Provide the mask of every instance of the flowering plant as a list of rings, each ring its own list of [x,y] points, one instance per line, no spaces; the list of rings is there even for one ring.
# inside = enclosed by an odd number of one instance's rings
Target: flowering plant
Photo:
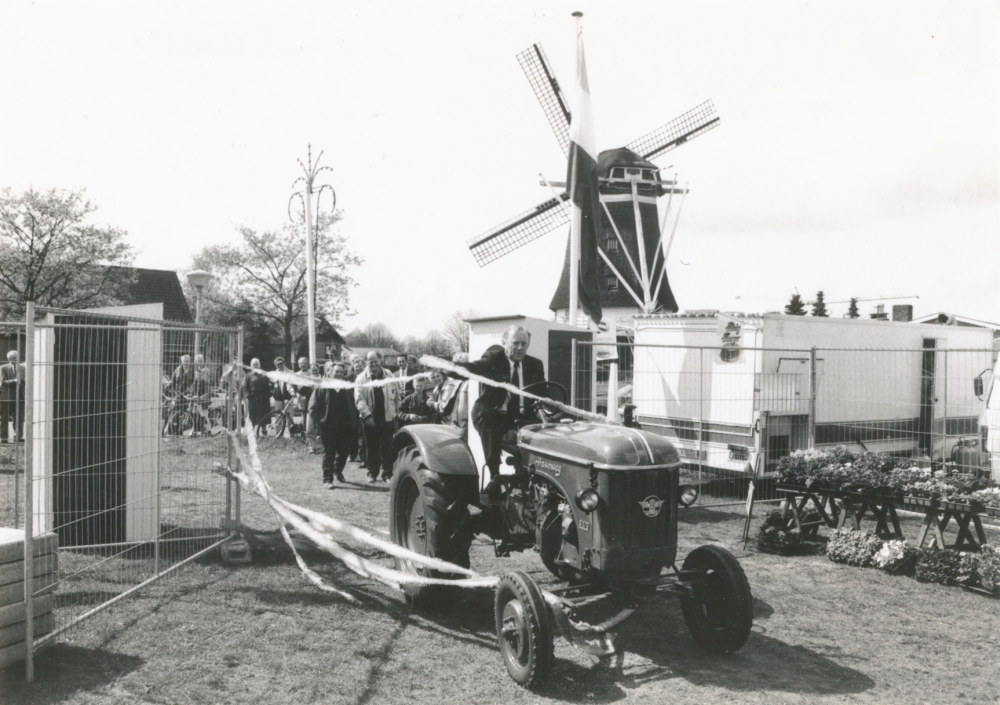
[[[890,540],[885,543],[873,558],[873,566],[891,574],[902,575],[912,575],[914,571],[918,553],[917,549],[908,545],[905,540]]]
[[[833,531],[826,548],[828,558],[832,561],[854,566],[867,567],[874,565],[874,558],[881,549],[883,543],[875,534],[846,528]]]
[[[949,474],[944,470],[933,470],[914,466],[912,459],[881,455],[869,452],[854,453],[841,446],[826,450],[798,450],[781,459],[778,467],[781,482],[809,487],[818,483],[821,487],[842,491],[889,495],[896,497],[911,496],[930,499],[977,504],[1000,509],[1000,487],[989,480],[969,475]]]

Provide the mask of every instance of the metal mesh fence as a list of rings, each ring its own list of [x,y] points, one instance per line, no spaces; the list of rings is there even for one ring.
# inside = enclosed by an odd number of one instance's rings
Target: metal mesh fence
[[[742,348],[618,344],[618,408],[629,411],[641,428],[670,438],[684,462],[682,481],[700,486],[700,504],[744,503],[750,479],[756,475],[757,500],[778,500],[775,479],[779,459],[800,448],[846,446],[855,451],[868,451],[910,457],[961,472],[990,472],[1000,482],[1000,462],[989,453],[988,440],[1000,436],[997,418],[986,409],[982,381],[992,373],[995,352],[991,349],[842,349],[826,348],[794,349]],[[594,361],[593,343],[577,341],[575,378],[588,381],[575,386],[574,405],[607,413],[610,363]]]
[[[36,572],[29,596],[35,616],[51,615],[35,633],[35,647],[220,543],[229,535],[236,492],[230,481],[218,471],[227,461],[228,446],[223,429],[237,427],[239,388],[230,364],[241,355],[239,331],[203,328],[89,312],[40,309],[14,336],[25,360],[25,442],[0,455],[0,526],[25,528],[35,547]]]

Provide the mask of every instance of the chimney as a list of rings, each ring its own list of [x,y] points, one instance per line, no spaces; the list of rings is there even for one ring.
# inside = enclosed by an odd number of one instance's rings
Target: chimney
[[[911,322],[913,319],[913,305],[892,305],[892,320],[902,322]]]

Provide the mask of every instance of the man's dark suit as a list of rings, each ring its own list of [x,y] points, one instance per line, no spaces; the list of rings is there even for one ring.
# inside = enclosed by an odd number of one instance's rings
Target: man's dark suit
[[[501,441],[507,431],[516,429],[518,420],[528,420],[530,416],[519,416],[516,396],[512,398],[509,411],[505,406],[508,392],[500,387],[487,386],[472,407],[472,421],[482,440],[486,462],[492,475],[499,473]],[[499,382],[511,383],[511,363],[503,349],[495,346],[486,351],[480,360],[459,364],[474,374]],[[531,384],[545,381],[544,366],[540,359],[526,355],[519,368],[520,386],[524,388]]]

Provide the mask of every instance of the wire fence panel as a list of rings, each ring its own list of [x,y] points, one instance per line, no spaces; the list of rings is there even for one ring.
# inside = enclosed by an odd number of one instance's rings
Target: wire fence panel
[[[218,470],[227,463],[228,445],[223,431],[238,424],[238,389],[231,364],[241,353],[239,332],[91,312],[38,309],[19,340],[27,343],[25,449],[20,457],[28,475],[22,497],[15,481],[4,485],[5,502],[2,526],[29,527],[29,541],[58,544],[58,550],[35,580],[29,596],[35,616],[52,612],[48,633],[34,635],[36,647],[228,538],[231,529],[233,486]]]
[[[24,444],[16,442],[19,436],[23,437],[23,425],[25,408],[23,386],[4,384],[0,387],[0,527],[23,527],[23,498]],[[12,364],[11,353],[17,353],[18,369],[14,369],[15,375],[24,375],[21,365],[24,361],[25,347],[25,327],[23,323],[4,323],[0,328],[0,365]]]
[[[941,341],[928,340],[921,349],[768,348],[756,347],[618,344],[618,413],[650,432],[665,436],[674,443],[684,463],[682,481],[699,485],[701,505],[744,503],[750,479],[755,478],[757,500],[778,500],[775,479],[779,460],[798,449],[846,446],[853,450],[912,457],[915,461],[966,472],[992,472],[1000,482],[1000,465],[990,456],[988,445],[999,437],[998,414],[988,411],[983,389],[992,372],[996,352],[991,349],[948,349],[936,347]],[[593,342],[576,342],[574,378],[588,381],[575,387],[586,391],[573,397],[574,405],[607,413],[611,363],[596,360]]]

